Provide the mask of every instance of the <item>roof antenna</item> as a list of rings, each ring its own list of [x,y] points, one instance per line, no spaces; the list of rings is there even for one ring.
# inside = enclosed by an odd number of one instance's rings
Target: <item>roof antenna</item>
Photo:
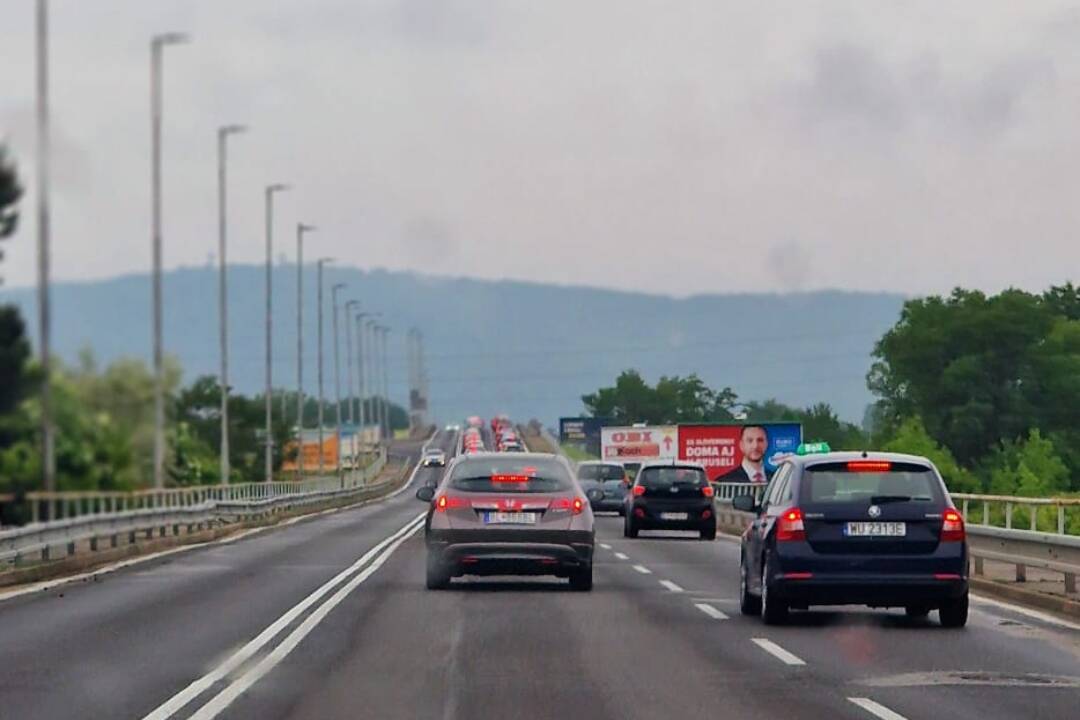
[[[864,449],[862,452],[862,456],[863,458],[867,458],[868,456],[868,452]]]

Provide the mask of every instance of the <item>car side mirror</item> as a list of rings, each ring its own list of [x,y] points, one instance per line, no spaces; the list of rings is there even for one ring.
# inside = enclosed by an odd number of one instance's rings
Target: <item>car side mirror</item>
[[[418,489],[415,496],[419,500],[430,503],[435,498],[435,488],[430,486],[426,486]]]
[[[748,495],[737,495],[732,500],[732,505],[735,510],[746,512],[757,512],[759,508],[756,503],[753,495],[746,494]]]

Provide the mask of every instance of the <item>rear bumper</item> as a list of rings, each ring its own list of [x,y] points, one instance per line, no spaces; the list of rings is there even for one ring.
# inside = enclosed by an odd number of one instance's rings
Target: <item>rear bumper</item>
[[[594,534],[586,531],[548,531],[522,532],[520,539],[495,538],[472,531],[431,531],[427,538],[427,550],[431,559],[451,569],[453,575],[564,575],[575,569],[586,567],[592,563],[594,544]]]
[[[854,604],[878,607],[896,607],[908,605],[928,605],[933,607],[961,596],[968,590],[967,577],[954,577],[938,579],[928,575],[836,574],[813,574],[810,578],[802,577],[794,578],[781,575],[774,578],[769,590],[787,603],[798,605],[839,605]]]

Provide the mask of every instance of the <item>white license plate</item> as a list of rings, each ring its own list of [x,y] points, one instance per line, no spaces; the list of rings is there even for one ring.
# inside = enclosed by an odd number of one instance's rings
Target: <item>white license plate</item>
[[[850,522],[845,525],[844,532],[845,536],[852,537],[902,537],[906,536],[906,523],[902,522]]]
[[[675,521],[684,521],[688,519],[688,513],[684,512],[662,512],[660,516],[662,520]]]
[[[538,515],[531,512],[487,512],[484,517],[484,523],[489,524],[536,524]]]

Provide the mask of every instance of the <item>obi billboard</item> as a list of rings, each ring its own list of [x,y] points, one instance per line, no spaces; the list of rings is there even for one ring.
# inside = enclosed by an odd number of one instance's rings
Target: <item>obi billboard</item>
[[[795,452],[801,441],[801,425],[797,423],[766,423],[759,425],[680,425],[678,429],[678,458],[703,464],[711,481],[764,483],[771,477],[782,457]]]
[[[656,459],[676,459],[679,448],[678,429],[674,426],[646,426],[644,427],[602,427],[601,432],[601,459],[619,462],[637,462]]]

